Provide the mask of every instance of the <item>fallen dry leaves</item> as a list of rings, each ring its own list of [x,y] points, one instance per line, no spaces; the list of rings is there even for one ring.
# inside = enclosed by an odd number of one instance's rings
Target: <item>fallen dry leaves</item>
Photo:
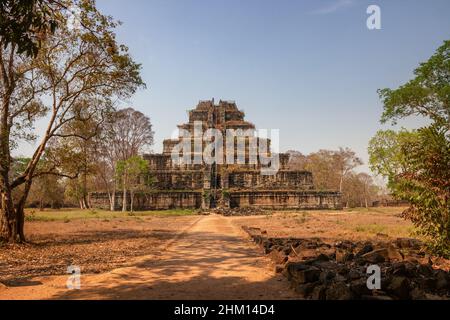
[[[28,222],[26,226],[26,234],[28,238],[28,243],[19,245],[4,245],[0,247],[0,282],[7,284],[12,281],[38,276],[66,274],[68,266],[73,265],[80,266],[83,273],[100,273],[128,265],[137,257],[153,254],[159,255],[159,248],[196,218],[192,217],[155,217],[102,220],[75,220],[68,222]]]

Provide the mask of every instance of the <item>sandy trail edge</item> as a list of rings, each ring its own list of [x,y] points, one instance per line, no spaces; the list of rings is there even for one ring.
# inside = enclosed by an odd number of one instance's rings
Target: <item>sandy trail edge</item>
[[[81,290],[68,290],[66,286],[67,276],[42,277],[29,280],[29,286],[4,288],[0,288],[0,299],[184,299],[188,300],[205,299],[256,299],[297,299],[295,293],[289,289],[288,281],[280,275],[275,275],[269,259],[263,256],[251,242],[241,229],[231,223],[230,218],[217,215],[209,215],[198,219],[161,248],[155,248],[155,255],[143,257],[135,261],[131,267],[120,268],[107,273],[96,275],[81,275]]]

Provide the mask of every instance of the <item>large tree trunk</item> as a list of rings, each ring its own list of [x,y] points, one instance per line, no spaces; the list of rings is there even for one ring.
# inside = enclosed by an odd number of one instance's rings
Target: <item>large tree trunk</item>
[[[132,190],[130,192],[130,210],[132,214],[133,212],[133,202],[134,194]]]
[[[16,242],[25,242],[24,229],[24,224],[25,218],[24,209],[21,201],[18,205],[14,206],[13,200],[11,196],[11,192],[6,191],[1,194],[0,224],[0,240],[13,243]]]
[[[101,178],[106,188],[106,193],[107,191],[108,196],[110,211],[112,211],[112,212],[116,210],[115,202],[116,198],[116,187],[115,182],[112,183],[112,187],[110,187],[108,180],[105,175],[104,172],[101,172]],[[101,188],[98,188],[97,191],[98,192]]]
[[[115,189],[114,189],[109,198],[110,200],[110,211],[115,211],[115,204],[116,196],[115,192],[116,193]]]
[[[18,241],[20,242],[24,242],[26,241],[24,233],[25,217],[24,206],[23,204],[19,204],[16,208],[17,226],[17,231]]]
[[[83,201],[84,209],[89,209],[90,207],[88,199],[86,195],[84,193],[83,197]]]
[[[85,161],[84,167],[84,171],[82,175],[82,200],[84,208],[82,209],[88,209],[90,208],[88,199],[87,184],[87,166]]]
[[[127,194],[126,187],[124,187],[123,190],[122,208],[122,212],[126,212],[127,210]]]
[[[6,191],[1,193],[1,198],[0,221],[0,240],[7,242],[14,242],[17,237],[17,230],[16,215],[10,191]]]
[[[116,187],[117,186],[113,185],[112,190],[109,188],[107,183],[105,183],[107,191],[109,203],[110,211],[114,212],[116,209],[115,203],[116,199]]]
[[[32,179],[28,179],[24,185],[24,189],[22,194],[19,200],[16,205],[15,211],[16,211],[17,222],[18,226],[18,241],[20,242],[24,242],[26,241],[24,233],[25,217],[25,206],[32,184]]]
[[[85,210],[86,208],[86,206],[84,198],[80,198],[82,199],[79,199],[79,205],[81,210]]]
[[[87,205],[89,209],[92,209],[92,206],[90,194],[88,192],[87,197]]]

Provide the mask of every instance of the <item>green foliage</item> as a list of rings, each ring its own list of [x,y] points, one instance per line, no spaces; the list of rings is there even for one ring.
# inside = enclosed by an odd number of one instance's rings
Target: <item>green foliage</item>
[[[368,149],[369,155],[369,162],[371,170],[377,174],[388,178],[396,175],[406,170],[409,166],[403,151],[411,144],[415,143],[417,140],[417,131],[410,131],[403,129],[398,132],[392,130],[378,131],[374,137],[370,140]]]
[[[120,185],[128,189],[135,189],[140,186],[144,186],[148,185],[148,179],[149,173],[148,162],[139,156],[135,156],[123,161],[118,161],[116,164],[116,169],[117,179]],[[145,180],[144,182],[140,181],[142,176]]]
[[[43,37],[46,33],[53,33],[58,25],[54,12],[55,9],[63,9],[63,7],[53,1],[43,0],[2,0],[0,3],[0,36],[5,47],[12,44],[18,47],[18,53],[25,53],[30,56],[36,56]]]
[[[202,195],[203,198],[205,202],[207,202],[211,200],[212,195],[209,191],[205,190]]]
[[[409,165],[408,169],[395,177],[392,184],[394,195],[411,203],[411,208],[404,213],[418,228],[418,233],[426,237],[432,250],[446,257],[450,257],[450,138],[444,129],[432,126],[419,129],[417,142],[406,145],[403,149],[406,161]]]
[[[421,64],[414,72],[416,77],[396,90],[388,89],[389,88],[378,90],[384,105],[384,111],[381,121],[384,123],[390,121],[394,123],[399,119],[413,115],[417,115],[430,118],[435,124],[449,128],[450,123],[450,40],[445,42],[427,62]]]
[[[230,191],[227,189],[223,189],[222,192],[222,197],[225,199],[229,199],[231,194],[230,195]]]
[[[409,209],[404,212],[404,216],[412,221],[420,234],[427,239],[430,249],[441,256],[450,257],[450,114],[450,41],[446,41],[430,59],[415,70],[415,78],[396,90],[384,89],[379,91],[384,104],[384,111],[381,121],[386,122],[390,120],[395,124],[398,119],[412,115],[424,116],[433,122],[430,126],[411,131],[403,130],[396,132],[391,130],[378,132],[376,136],[370,141],[369,149],[371,169],[375,172],[389,179],[389,187],[396,198],[409,201],[411,205]]]

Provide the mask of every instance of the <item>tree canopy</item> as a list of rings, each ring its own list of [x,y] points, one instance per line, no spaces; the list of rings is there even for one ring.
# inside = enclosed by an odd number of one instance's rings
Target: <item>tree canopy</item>
[[[437,124],[443,126],[450,130],[450,40],[444,41],[444,43],[429,60],[421,64],[414,72],[415,78],[395,90],[387,88],[379,90],[380,97],[384,105],[384,112],[381,119],[382,123],[390,121],[395,124],[398,119],[414,115],[427,117]]]
[[[36,0],[4,0],[0,2],[0,37],[2,38],[4,49],[9,45],[16,46],[19,54],[24,53],[29,56],[36,56],[43,39],[46,35],[54,32],[58,25],[58,20],[56,17],[58,11],[64,8],[64,1]]]
[[[429,126],[410,131],[403,129],[397,132],[391,130],[379,131],[369,144],[370,162],[372,170],[388,179],[390,189],[397,198],[408,201],[412,206],[403,214],[414,223],[419,233],[427,240],[430,247],[435,253],[448,257],[450,256],[450,108],[450,41],[445,41],[432,57],[415,70],[415,78],[397,89],[380,89],[380,96],[384,104],[384,112],[381,119],[383,123],[390,121],[395,124],[398,119],[413,115],[425,117],[432,122]]]

